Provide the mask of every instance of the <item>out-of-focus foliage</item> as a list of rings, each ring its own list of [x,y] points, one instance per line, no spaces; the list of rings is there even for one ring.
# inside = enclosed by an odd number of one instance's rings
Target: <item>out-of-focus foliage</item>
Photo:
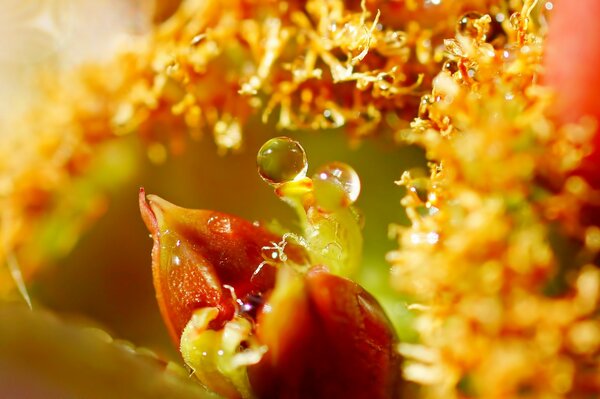
[[[186,371],[180,366],[161,361],[148,349],[138,348],[126,341],[114,341],[107,333],[96,327],[66,322],[49,313],[41,311],[30,311],[27,307],[2,305],[0,311],[0,392],[3,397],[16,398],[61,398],[70,397],[95,398],[190,398],[198,399],[219,397],[206,391],[196,384],[190,384]]]

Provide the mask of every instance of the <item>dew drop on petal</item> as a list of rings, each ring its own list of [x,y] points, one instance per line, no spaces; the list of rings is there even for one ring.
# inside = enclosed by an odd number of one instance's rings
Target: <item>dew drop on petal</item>
[[[259,174],[266,182],[273,185],[277,185],[286,182],[298,180],[306,176],[308,165],[305,151],[298,142],[287,137],[279,137],[268,140],[258,151],[257,163]]]
[[[355,170],[350,166],[341,162],[331,162],[320,167],[313,176],[313,180],[316,184],[320,181],[329,182],[343,189],[346,199],[350,203],[354,203],[357,199],[360,193],[361,185],[359,177]]]

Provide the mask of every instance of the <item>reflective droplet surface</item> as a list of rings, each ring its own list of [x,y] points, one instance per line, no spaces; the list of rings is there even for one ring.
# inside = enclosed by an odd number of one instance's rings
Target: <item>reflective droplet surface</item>
[[[408,187],[409,191],[413,193],[418,199],[424,203],[428,201],[428,194],[430,187],[430,183],[429,179],[425,178],[417,178],[411,181]]]
[[[479,34],[478,28],[475,22],[480,19],[482,15],[476,12],[468,12],[462,16],[459,20],[457,24],[456,30],[457,34],[464,36],[476,38]]]
[[[305,151],[298,142],[287,137],[278,137],[269,140],[258,150],[257,163],[259,174],[267,183],[275,185],[300,179],[306,176],[308,165]]]
[[[449,60],[445,62],[443,66],[443,70],[448,72],[452,74],[458,71],[458,66],[457,62],[450,60]]]
[[[355,202],[360,194],[361,184],[357,172],[350,166],[341,162],[331,162],[320,167],[313,176],[313,182],[315,186],[315,193],[318,201],[321,205],[321,201],[334,203],[337,202],[336,193],[336,187],[338,192],[342,197],[342,202],[346,201],[350,204]],[[321,191],[323,195],[318,192]]]

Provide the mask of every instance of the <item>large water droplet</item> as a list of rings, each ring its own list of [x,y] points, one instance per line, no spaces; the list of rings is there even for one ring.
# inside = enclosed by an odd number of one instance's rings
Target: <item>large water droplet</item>
[[[258,152],[257,159],[258,170],[261,177],[268,183],[274,185],[297,180],[305,177],[308,166],[306,155],[304,150],[298,142],[287,137],[278,137],[269,140],[262,146]]]
[[[313,180],[317,202],[327,208],[333,208],[350,204],[355,202],[360,194],[361,184],[357,172],[350,166],[341,162],[331,162],[320,167],[313,176]]]

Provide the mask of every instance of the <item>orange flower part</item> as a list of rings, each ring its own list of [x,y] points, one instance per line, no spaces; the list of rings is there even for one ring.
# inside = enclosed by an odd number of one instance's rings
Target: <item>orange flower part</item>
[[[241,218],[214,211],[184,209],[153,195],[145,196],[144,190],[140,189],[139,200],[142,217],[154,240],[152,252],[152,270],[157,299],[164,320],[173,339],[178,343],[182,332],[195,310],[206,307],[215,307],[220,311],[209,327],[217,329],[234,316],[237,300],[273,289],[276,269],[273,265],[263,263],[262,248],[280,240],[278,236]]]

